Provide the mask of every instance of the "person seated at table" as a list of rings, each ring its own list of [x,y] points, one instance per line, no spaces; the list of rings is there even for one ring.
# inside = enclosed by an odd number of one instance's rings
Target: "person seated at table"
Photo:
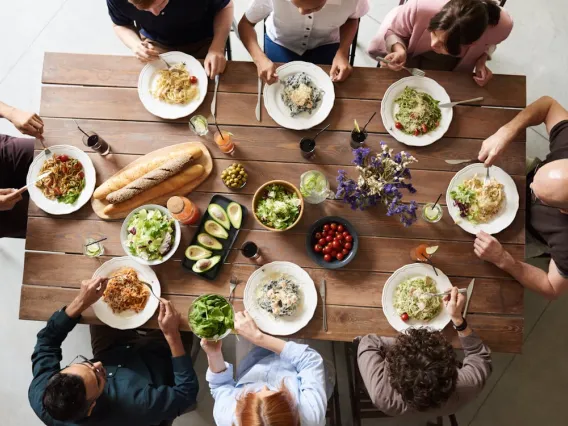
[[[224,72],[226,64],[225,53],[225,44],[230,32],[233,20],[233,0],[107,0],[108,11],[112,21],[114,30],[120,39],[135,55],[141,62],[148,62],[158,59],[159,54],[169,51],[181,51],[200,59],[205,59],[204,64],[207,75],[211,78]]]
[[[253,0],[240,22],[238,28],[241,40],[250,54],[257,67],[259,77],[268,85],[277,81],[275,62],[305,61],[317,64],[331,64],[330,76],[333,81],[345,81],[352,71],[349,61],[349,50],[358,28],[359,19],[369,11],[369,0]],[[259,46],[254,25],[266,18],[266,31],[264,39],[264,52]]]
[[[478,158],[488,167],[499,158],[512,141],[529,127],[544,123],[550,135],[550,152],[544,161],[537,166],[527,177],[527,193],[526,226],[530,234],[546,246],[551,258],[547,272],[527,263],[514,259],[510,253],[504,249],[497,239],[483,232],[479,233],[474,243],[474,251],[478,257],[494,264],[511,275],[526,288],[537,292],[551,299],[555,299],[568,290],[568,111],[552,98],[545,96],[531,104],[510,122],[502,127],[493,135],[483,142]]]
[[[492,370],[490,351],[480,338],[468,325],[462,314],[466,299],[464,295],[458,293],[457,288],[453,287],[449,296],[444,299],[446,307],[465,353],[463,363],[458,362],[454,350],[441,331],[434,331],[427,328],[409,328],[395,339],[368,335],[362,338],[358,347],[358,364],[363,381],[374,405],[387,415],[394,416],[419,412],[427,412],[437,416],[451,415],[480,394]]]
[[[110,426],[137,425],[158,425],[174,419],[195,404],[198,391],[198,381],[190,358],[186,353],[179,330],[180,315],[169,301],[161,298],[158,321],[161,331],[148,332],[146,336],[141,336],[134,330],[119,330],[104,326],[91,326],[91,342],[94,359],[90,360],[79,354],[69,366],[61,368],[60,364],[62,357],[61,346],[68,334],[81,319],[81,314],[101,297],[107,285],[107,279],[96,278],[82,282],[78,295],[70,304],[53,314],[45,328],[40,331],[32,359],[33,378],[28,393],[30,403],[37,416],[47,425],[59,426],[76,424]]]
[[[27,193],[19,194],[15,191],[26,185],[26,177],[34,155],[34,139],[14,137],[0,134],[0,237],[25,238],[27,225],[27,217],[29,197]],[[41,118],[36,114],[23,111],[0,102],[0,116],[9,120],[21,133],[41,139],[44,129],[44,124]]]
[[[261,332],[248,312],[244,311],[235,314],[235,330],[241,339],[245,339],[252,344],[253,348],[238,365],[236,379],[233,378],[233,366],[225,362],[221,350],[222,341],[210,342],[203,339],[201,344],[208,357],[208,369],[206,375],[215,402],[213,415],[217,426],[247,425],[278,426],[300,426],[324,425],[328,399],[331,395],[333,387],[326,378],[323,359],[317,352],[306,345],[280,339]]]
[[[513,23],[511,16],[492,0],[409,0],[403,5],[397,7],[387,14],[374,38],[369,45],[368,52],[372,57],[383,56],[392,63],[388,67],[396,71],[401,70],[403,66],[452,71],[471,72],[475,69],[474,80],[479,86],[485,86],[492,77],[492,73],[485,63],[490,59],[498,44],[505,40],[512,31]],[[381,67],[388,66],[381,62]]]

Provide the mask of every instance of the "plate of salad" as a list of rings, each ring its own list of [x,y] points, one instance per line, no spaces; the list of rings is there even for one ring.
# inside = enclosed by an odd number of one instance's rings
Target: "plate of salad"
[[[188,315],[188,321],[192,331],[197,337],[213,341],[218,341],[229,335],[234,327],[234,311],[232,305],[222,296],[215,294],[206,294],[197,298],[191,306]]]
[[[181,231],[179,223],[173,219],[169,212],[165,207],[158,205],[144,205],[133,210],[126,218],[123,223],[121,231],[121,243],[127,255],[144,265],[157,265],[165,262],[171,258],[176,251],[181,241]]]
[[[294,227],[300,220],[302,216],[304,207],[304,201],[301,193],[296,186],[286,181],[276,180],[268,182],[260,187],[256,192],[253,199],[253,209],[255,218],[261,226],[272,231],[285,231]]]
[[[442,138],[450,126],[453,116],[453,108],[440,108],[438,104],[451,102],[450,98],[445,89],[431,78],[410,76],[399,80],[390,86],[385,93],[381,105],[381,114],[384,126],[391,135],[400,142],[412,146],[427,146]]]

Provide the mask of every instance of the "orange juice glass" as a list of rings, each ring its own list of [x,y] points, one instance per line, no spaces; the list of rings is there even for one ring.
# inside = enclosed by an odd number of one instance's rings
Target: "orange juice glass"
[[[425,244],[422,244],[418,246],[413,248],[410,252],[410,256],[413,261],[425,262],[429,260],[431,256],[427,254],[426,250],[429,246]]]
[[[235,145],[232,139],[232,134],[225,131],[221,131],[221,133],[215,132],[214,136],[214,140],[217,145],[221,151],[226,154],[230,154],[235,150]]]

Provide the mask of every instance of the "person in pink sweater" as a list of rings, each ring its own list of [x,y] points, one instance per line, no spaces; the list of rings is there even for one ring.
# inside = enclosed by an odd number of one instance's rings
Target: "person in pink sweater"
[[[511,32],[513,25],[512,17],[492,0],[409,0],[403,5],[397,7],[387,14],[376,35],[369,45],[368,52],[372,57],[383,56],[391,62],[389,68],[398,71],[404,66],[465,72],[475,72],[473,79],[481,86],[486,85],[492,76],[492,71],[486,65],[497,45],[508,37]]]

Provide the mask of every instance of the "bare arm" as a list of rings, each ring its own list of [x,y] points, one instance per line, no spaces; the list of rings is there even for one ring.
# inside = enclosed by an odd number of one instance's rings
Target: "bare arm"
[[[224,53],[226,42],[231,30],[233,20],[234,12],[234,8],[233,1],[231,0],[224,8],[217,13],[214,19],[214,35],[210,50],[218,51],[219,52]]]
[[[113,24],[113,29],[119,38],[134,54],[141,62],[149,62],[157,59],[160,52],[149,42],[143,42],[138,34],[133,27]]]
[[[352,68],[349,62],[349,50],[358,28],[358,19],[348,19],[340,28],[340,46],[334,58],[330,72],[330,78],[336,82],[343,81],[352,73]]]
[[[241,19],[238,26],[239,35],[245,47],[251,56],[257,68],[258,75],[266,84],[272,84],[277,81],[278,77],[276,73],[276,66],[265,54],[258,43],[257,36],[253,23],[249,21],[245,14]]]

